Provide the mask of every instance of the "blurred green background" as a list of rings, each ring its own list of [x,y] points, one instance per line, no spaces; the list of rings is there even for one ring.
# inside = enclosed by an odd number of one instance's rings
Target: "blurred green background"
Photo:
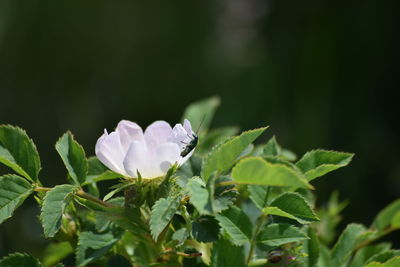
[[[94,154],[94,145],[104,128],[113,129],[121,118],[132,120],[144,126],[160,118],[176,124],[188,103],[213,95],[219,95],[223,101],[214,121],[214,126],[237,125],[244,129],[267,125],[271,126],[263,140],[275,134],[282,145],[293,150],[300,155],[314,147],[354,152],[356,156],[350,166],[315,182],[319,202],[323,203],[334,190],[340,190],[342,199],[351,199],[350,205],[345,211],[345,222],[354,221],[369,224],[377,211],[400,195],[400,148],[399,103],[397,91],[399,82],[399,29],[400,21],[398,1],[344,0],[313,0],[293,1],[271,0],[167,1],[38,1],[0,0],[0,124],[8,123],[25,128],[37,145],[42,159],[42,179],[47,186],[63,183],[66,172],[54,148],[54,143],[63,132],[70,129],[89,154]],[[42,230],[35,217],[38,211],[32,198],[23,207],[17,210],[16,216],[0,226],[0,256],[16,251],[38,254],[46,242],[41,236]]]

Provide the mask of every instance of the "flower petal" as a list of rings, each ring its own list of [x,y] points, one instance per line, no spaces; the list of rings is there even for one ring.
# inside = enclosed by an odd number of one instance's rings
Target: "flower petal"
[[[162,175],[165,175],[169,169],[173,164],[178,163],[181,159],[180,155],[181,151],[180,147],[175,143],[169,142],[162,144],[157,147],[156,150],[154,162],[156,163],[156,166],[159,170]]]
[[[142,143],[137,141],[133,141],[129,147],[128,151],[126,154],[124,161],[124,166],[127,173],[133,178],[137,178],[137,172],[139,171],[140,175],[144,178],[151,178],[155,177],[160,176],[158,169],[154,167],[154,161],[152,153],[147,149],[146,145]]]
[[[130,144],[134,141],[136,141],[144,143],[144,137],[143,132],[141,127],[135,123],[127,120],[121,120],[118,124],[118,125],[115,131],[119,133],[122,149],[125,155],[128,150],[130,146]]]
[[[164,121],[156,121],[147,127],[144,134],[147,145],[150,150],[151,150],[156,147],[160,144],[165,143],[170,134],[171,134],[172,130],[171,126],[166,122]]]
[[[183,127],[189,135],[191,135],[195,132],[193,132],[191,124],[189,120],[185,119],[184,122]]]
[[[172,132],[170,136],[168,138],[168,142],[172,142],[178,145],[181,151],[182,150],[187,146],[186,145],[190,143],[191,139],[191,137],[184,128],[181,124],[176,124],[172,130]]]
[[[112,170],[116,172],[121,174],[126,175],[123,164],[122,165],[124,155],[121,146],[119,134],[117,132],[113,132],[109,135],[105,129],[105,132],[98,140],[95,147],[95,151],[96,155],[101,162],[106,166]]]

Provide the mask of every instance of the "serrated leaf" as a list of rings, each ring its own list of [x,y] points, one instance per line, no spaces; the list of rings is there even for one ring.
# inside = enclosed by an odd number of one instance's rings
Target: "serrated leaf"
[[[214,97],[207,98],[193,103],[188,106],[185,110],[183,115],[182,120],[187,119],[191,122],[192,128],[197,131],[198,129],[202,132],[206,132],[208,129],[213,117],[216,110],[220,104],[220,98],[216,96],[212,96]],[[199,129],[200,125],[201,124],[202,129]]]
[[[263,156],[279,156],[281,153],[281,148],[277,142],[276,138],[274,135],[267,143],[264,147],[263,152]]]
[[[244,255],[243,248],[238,246],[234,246],[228,241],[224,239],[219,239],[213,246],[210,267],[245,267],[245,259]]]
[[[198,177],[194,177],[188,182],[187,186],[187,190],[190,196],[190,201],[196,208],[199,212],[201,214],[211,214],[212,212],[209,201],[210,196],[209,193],[206,188],[206,185],[203,180]]]
[[[308,227],[307,232],[309,239],[308,239],[304,241],[304,246],[305,252],[307,255],[307,266],[309,267],[313,267],[317,265],[319,258],[320,250],[320,246],[317,234],[315,230],[311,227]]]
[[[185,227],[178,230],[173,234],[171,238],[176,241],[178,242],[177,246],[179,246],[183,244],[189,236],[189,232],[187,228],[186,229]]]
[[[270,190],[268,186],[258,185],[248,185],[247,188],[250,195],[249,197],[257,207],[261,210],[266,207],[268,203],[268,199],[269,193]]]
[[[156,201],[152,208],[150,219],[150,228],[153,239],[156,240],[163,230],[167,226],[179,207],[180,203],[180,196],[174,197],[162,198]]]
[[[318,221],[318,218],[308,203],[300,194],[288,192],[289,193],[284,193],[279,196],[271,202],[270,206],[264,209],[263,212],[267,214],[280,216],[295,220],[302,224],[310,223],[314,221]]]
[[[229,208],[233,203],[236,199],[238,192],[235,190],[233,185],[219,186],[214,186],[222,182],[231,181],[228,177],[223,177],[214,178],[208,180],[207,185],[200,177],[193,177],[188,181],[186,188],[190,196],[190,201],[202,215],[207,215],[215,213],[220,212]]]
[[[383,263],[376,262],[372,262],[366,265],[365,267],[396,267],[400,266],[400,257],[395,257]]]
[[[352,260],[351,263],[350,267],[363,267],[371,257],[373,257],[389,250],[392,244],[388,243],[379,243],[381,244],[372,245],[364,247],[358,250]]]
[[[331,259],[332,257],[332,266],[341,266],[347,262],[350,256],[360,241],[360,239],[365,233],[367,229],[363,225],[357,224],[349,224],[346,228],[342,233],[339,238],[332,250]]]
[[[73,135],[69,132],[67,132],[58,140],[55,147],[68,171],[69,176],[70,176],[76,185],[84,184],[88,169],[88,163],[86,157],[85,152],[82,146],[78,142],[74,140]]]
[[[286,165],[277,163],[277,164],[268,162],[260,157],[249,157],[242,160],[233,168],[232,173],[232,177],[234,181],[238,183],[249,184],[253,184],[273,186],[285,186],[305,188],[313,188],[302,175]]]
[[[80,233],[76,250],[76,265],[80,267],[81,266],[85,266],[89,263],[94,261],[105,255],[109,249],[111,249],[114,244],[119,240],[119,236],[115,236],[110,232],[102,234],[98,234],[90,231],[86,231]]]
[[[205,136],[199,139],[199,143],[197,147],[196,146],[196,151],[201,154],[209,152],[214,146],[219,144],[229,138],[233,136],[239,132],[239,128],[237,127],[220,127],[222,128],[213,129],[208,132]]]
[[[20,253],[16,253],[8,255],[0,260],[0,266],[3,267],[42,267],[42,264],[35,258],[29,255]]]
[[[48,238],[53,237],[58,231],[61,226],[62,218],[65,209],[68,205],[72,199],[73,194],[76,189],[76,187],[72,185],[65,184],[63,185],[58,185],[56,186],[46,193],[44,199],[40,217],[44,231],[44,235]]]
[[[310,181],[316,178],[324,175],[329,172],[348,165],[353,158],[354,154],[342,152],[324,150],[318,149],[306,153],[296,164],[305,175],[306,179]]]
[[[35,182],[38,180],[38,175],[41,168],[40,158],[38,152],[34,143],[28,136],[25,131],[20,128],[8,125],[0,125],[0,162],[9,167],[19,174],[28,179]]]
[[[303,240],[308,239],[307,235],[306,235],[300,230],[296,227],[288,224],[268,224],[262,229],[257,237],[257,241],[265,245],[272,247]]]
[[[5,175],[0,177],[0,223],[11,217],[15,209],[19,207],[22,203],[33,191],[33,186],[27,181],[23,178],[19,176],[15,175]]]
[[[267,143],[263,148],[261,153],[259,154],[263,157],[268,158],[277,158],[288,161],[294,161],[297,159],[297,155],[293,152],[289,150],[282,148],[278,143],[275,136],[273,136]]]
[[[206,243],[209,242],[214,242],[218,240],[219,230],[220,232],[220,227],[217,220],[214,217],[210,216],[200,216],[200,217],[195,220],[197,221],[192,222],[192,234],[193,236],[197,241]]]
[[[379,231],[383,231],[388,227],[400,228],[399,227],[397,219],[399,215],[397,215],[400,211],[400,199],[398,199],[391,203],[386,207],[378,213],[372,224],[372,227],[377,229]]]
[[[256,129],[243,132],[241,135],[228,139],[227,141],[217,146],[203,159],[203,163],[201,172],[201,176],[206,180],[209,178],[214,171],[222,173],[228,170],[235,162],[241,153],[267,129],[267,126],[262,128]]]
[[[218,220],[221,227],[229,238],[232,243],[236,245],[243,245],[249,242],[251,238],[252,234],[252,224],[250,220],[246,214],[236,206],[232,206],[230,209],[226,210],[220,214],[215,215],[215,218]]]
[[[96,213],[95,216],[95,226],[97,231],[99,232],[103,232],[107,230],[111,222],[111,219],[109,214],[105,213]],[[124,206],[125,198],[123,197],[117,197],[107,201],[107,203],[111,204],[118,207],[122,207]]]
[[[232,180],[226,177],[219,177],[214,180],[215,179],[209,179],[208,183],[209,191],[210,192],[211,191],[215,193],[213,195],[214,197],[210,199],[212,206],[213,213],[214,212],[218,213],[220,212],[227,209],[233,204],[237,197],[238,193],[238,191],[236,190],[234,185],[219,186],[215,186],[220,183]]]

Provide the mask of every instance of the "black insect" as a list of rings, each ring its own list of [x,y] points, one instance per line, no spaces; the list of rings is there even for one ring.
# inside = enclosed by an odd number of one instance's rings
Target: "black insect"
[[[198,136],[196,134],[192,133],[191,139],[189,143],[188,142],[182,151],[180,155],[181,157],[185,157],[187,155],[197,146],[198,142]]]

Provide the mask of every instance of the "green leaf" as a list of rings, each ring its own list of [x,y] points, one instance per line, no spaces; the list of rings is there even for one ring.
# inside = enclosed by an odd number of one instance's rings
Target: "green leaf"
[[[214,129],[209,131],[205,136],[199,139],[199,143],[197,147],[196,146],[196,151],[201,154],[203,154],[209,152],[214,146],[219,144],[229,138],[233,136],[239,132],[239,128],[237,127],[222,127],[220,128]]]
[[[269,195],[270,187],[266,186],[258,185],[248,185],[247,187],[248,191],[250,194],[250,198],[257,207],[261,210],[266,207],[268,203],[268,199]]]
[[[192,234],[193,236],[197,241],[206,243],[209,242],[214,242],[218,240],[219,230],[220,232],[220,227],[217,220],[214,217],[210,216],[200,216],[197,220],[192,223]]]
[[[341,266],[347,262],[350,256],[359,243],[363,235],[366,231],[366,229],[363,225],[357,224],[349,224],[344,231],[343,231],[334,247],[333,246],[331,257],[332,255],[332,266]]]
[[[271,202],[270,207],[265,208],[263,211],[266,214],[275,215],[285,217],[296,221],[302,224],[310,223],[314,221],[318,221],[318,218],[308,203],[300,194],[288,192],[289,193],[284,193],[279,196]]]
[[[190,201],[202,215],[217,213],[229,208],[233,203],[235,201],[238,194],[237,190],[234,189],[234,185],[218,186],[215,185],[222,182],[231,181],[228,177],[223,177],[214,178],[208,180],[207,184],[202,180],[198,177],[193,177],[188,183],[186,187],[188,192],[191,197]]]
[[[172,240],[178,241],[177,242],[177,246],[181,246],[186,241],[189,236],[189,232],[187,228],[184,227],[176,231],[172,236]]]
[[[257,241],[265,245],[272,247],[303,240],[308,239],[307,235],[306,235],[300,230],[296,227],[288,224],[268,224],[262,229],[257,237]]]
[[[20,128],[7,125],[0,125],[0,163],[2,163],[9,167],[19,174],[28,179],[34,182],[38,181],[38,175],[41,168],[40,158],[37,150],[35,145],[32,140],[28,137],[25,131]]]
[[[307,180],[310,181],[325,174],[337,169],[348,165],[355,154],[342,152],[324,150],[318,149],[306,153],[296,164],[301,170],[305,175]]]
[[[72,185],[65,184],[56,186],[46,193],[41,211],[41,216],[40,216],[44,232],[45,237],[49,238],[54,236],[58,231],[61,226],[62,218],[65,209],[68,205],[72,199],[74,192],[78,189]]]
[[[269,158],[274,157],[272,158],[277,158],[288,161],[294,161],[297,159],[297,155],[291,151],[283,148],[279,145],[277,141],[275,136],[273,136],[267,143],[263,148],[262,151],[261,156],[266,157],[264,158]]]
[[[377,229],[380,232],[385,230],[386,228],[390,227],[397,228],[395,229],[400,228],[399,221],[400,219],[398,214],[400,213],[400,199],[398,199],[393,202],[386,207],[378,213],[372,224],[372,227]]]
[[[172,218],[178,209],[180,204],[180,196],[174,197],[162,198],[156,201],[152,208],[150,219],[150,228],[153,239],[156,240],[161,233],[169,223]]]
[[[331,260],[331,254],[329,249],[322,243],[320,243],[320,249],[319,247],[320,253],[318,254],[320,254],[317,265],[319,267],[336,267],[338,266],[333,266]]]
[[[5,175],[0,177],[0,223],[11,217],[15,209],[19,207],[22,203],[33,191],[33,186],[27,181],[23,178],[19,176],[15,175]]]
[[[365,266],[366,267],[396,267],[400,266],[400,257],[396,257],[389,260],[384,263],[374,262],[372,262]]]
[[[198,177],[194,177],[188,182],[187,187],[187,189],[190,196],[190,201],[193,205],[198,210],[200,214],[210,214],[212,213],[212,209],[210,206],[209,200],[210,196],[208,191],[207,190],[206,185],[203,180],[202,180]]]
[[[215,215],[215,218],[218,220],[221,227],[229,238],[232,243],[236,245],[243,245],[249,242],[252,236],[252,224],[250,220],[246,214],[242,210],[235,206],[232,206],[230,209],[226,210],[220,214]]]
[[[244,132],[240,135],[229,139],[225,142],[217,146],[203,159],[203,163],[201,172],[201,176],[207,181],[210,176],[215,171],[222,173],[230,169],[242,152],[258,137],[268,128],[264,127],[262,128],[256,129]]]
[[[350,267],[363,267],[371,257],[373,257],[389,250],[391,246],[390,243],[379,243],[381,244],[372,245],[364,247],[358,250],[351,262],[351,263]]]
[[[245,267],[245,259],[243,249],[242,247],[232,245],[230,242],[224,239],[219,239],[213,246],[210,267]]]
[[[395,250],[391,249],[371,256],[367,261],[366,263],[368,264],[372,262],[376,262],[383,263],[391,259],[391,258],[398,257],[400,256],[400,250]]]
[[[238,193],[238,191],[236,190],[234,185],[219,186],[215,186],[220,183],[232,180],[226,177],[219,177],[215,179],[209,179],[207,184],[209,192],[214,192],[213,194],[213,198],[210,198],[212,208],[213,212],[219,213],[220,212],[229,208],[233,204],[237,197]]]
[[[31,256],[26,254],[18,253],[8,255],[0,260],[0,266],[3,267],[42,267],[42,265],[38,260]]]
[[[311,227],[308,227],[307,232],[309,239],[305,240],[304,245],[305,252],[307,255],[307,266],[309,267],[313,267],[317,265],[319,258],[320,250],[319,248],[320,246],[317,234],[315,230]]]
[[[66,132],[57,142],[56,145],[56,149],[58,152],[68,171],[69,175],[72,179],[76,185],[84,184],[88,169],[88,164],[83,147],[76,141],[74,140],[73,136],[70,132]]]
[[[85,266],[89,263],[94,261],[106,254],[108,250],[112,248],[112,247],[119,239],[119,237],[114,235],[110,232],[102,234],[98,234],[90,231],[81,232],[79,236],[78,244],[76,250],[76,265],[80,267],[81,266]]]
[[[110,170],[106,167],[99,161],[97,157],[91,157],[87,159],[88,165],[88,167],[87,176],[85,180],[86,181],[81,184],[83,185],[87,185],[93,183],[102,181],[109,180],[117,179],[122,177],[121,175]]]
[[[201,130],[202,132],[206,132],[210,125],[216,110],[220,104],[220,98],[215,96],[207,98],[191,104],[186,108],[183,115],[182,120],[187,119],[191,122],[192,128],[194,131]],[[202,129],[199,129],[201,123]]]
[[[70,243],[71,242],[61,242],[57,243],[52,243],[45,248],[42,259],[43,265],[44,267],[48,267],[53,266],[60,261],[69,255],[73,253],[74,250]]]
[[[263,156],[279,156],[281,153],[281,148],[277,142],[275,136],[273,136],[267,143],[264,147],[263,152]]]
[[[242,160],[233,168],[232,172],[232,176],[233,180],[239,183],[248,184],[253,184],[275,186],[285,186],[307,188],[313,188],[302,175],[286,165],[277,163],[278,164],[271,163],[265,160],[260,157],[249,157]]]

